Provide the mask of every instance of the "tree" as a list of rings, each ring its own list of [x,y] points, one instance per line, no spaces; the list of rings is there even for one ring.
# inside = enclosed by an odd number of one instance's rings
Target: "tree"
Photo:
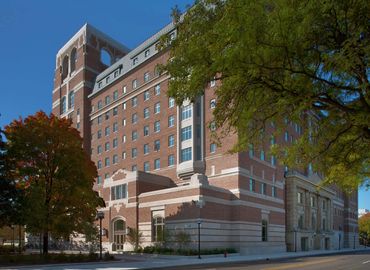
[[[11,173],[13,179],[17,179],[17,186],[24,191],[24,205],[22,213],[27,230],[33,233],[40,233],[43,237],[43,253],[48,254],[48,240],[50,233],[55,237],[68,237],[73,232],[82,232],[86,226],[86,222],[93,223],[96,213],[96,208],[105,204],[93,189],[94,179],[97,175],[96,167],[82,148],[82,140],[78,131],[71,126],[71,120],[61,119],[52,114],[48,116],[43,112],[39,112],[24,119],[15,120],[4,128],[7,139],[7,153],[9,162],[15,165]]]
[[[143,233],[138,230],[135,228],[129,228],[129,231],[127,235],[127,239],[130,244],[134,247],[134,251],[136,252],[140,248],[143,241]]]
[[[366,245],[369,243],[370,239],[370,215],[369,213],[360,217],[358,221],[359,225],[359,234],[363,244]]]
[[[272,150],[288,167],[303,168],[312,162],[315,171],[324,173],[326,184],[335,183],[350,191],[356,189],[358,185],[370,176],[370,95],[369,70],[370,34],[370,2],[365,0],[350,1],[344,0],[314,1],[284,0],[205,0],[196,2],[177,24],[178,32],[176,40],[170,41],[164,37],[163,47],[171,42],[170,61],[162,68],[171,74],[169,93],[179,105],[186,99],[193,101],[204,92],[210,81],[215,80],[220,82],[214,91],[217,101],[214,117],[220,140],[231,132],[238,133],[238,141],[233,149],[235,151],[245,150],[252,144],[258,147],[267,146],[271,133],[275,138],[285,131],[287,124],[294,122],[303,127],[301,138],[290,145],[275,145]]]

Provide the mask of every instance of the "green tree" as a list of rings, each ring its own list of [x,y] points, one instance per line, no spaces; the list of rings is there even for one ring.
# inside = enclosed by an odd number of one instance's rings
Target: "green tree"
[[[41,233],[43,237],[43,253],[48,254],[48,238],[50,234],[55,237],[67,237],[74,232],[84,233],[86,222],[93,223],[96,213],[96,208],[105,204],[93,189],[94,179],[97,175],[96,167],[82,147],[82,140],[78,131],[71,126],[71,120],[61,119],[53,115],[48,116],[43,112],[39,112],[32,116],[14,121],[4,128],[7,139],[7,154],[9,162],[15,165],[11,173],[13,179],[17,179],[17,184],[24,192],[24,205],[22,213],[27,230],[33,233]]]
[[[129,228],[129,231],[127,235],[127,240],[134,248],[135,253],[140,248],[143,241],[143,233],[139,231],[135,228]]]
[[[169,95],[174,97],[179,105],[186,99],[194,100],[206,90],[211,80],[219,81],[214,91],[217,99],[214,115],[216,126],[223,132],[218,132],[219,140],[235,131],[238,135],[238,141],[233,150],[238,151],[247,149],[250,144],[261,147],[269,142],[271,133],[276,137],[282,134],[290,122],[299,123],[303,128],[303,133],[300,138],[289,146],[275,145],[273,153],[279,156],[281,161],[293,168],[304,168],[311,162],[314,166],[314,170],[324,173],[326,184],[335,183],[347,190],[351,191],[370,176],[370,85],[369,80],[370,22],[370,2],[365,0],[350,1],[346,0],[305,1],[293,0],[202,0],[195,3],[177,24],[178,32],[176,40],[171,41],[170,60],[163,68],[172,76],[169,87]],[[169,44],[168,38],[164,38],[163,46]]]

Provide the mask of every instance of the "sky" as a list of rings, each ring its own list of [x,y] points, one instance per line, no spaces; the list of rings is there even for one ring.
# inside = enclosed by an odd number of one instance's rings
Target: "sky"
[[[55,57],[58,50],[87,22],[126,46],[132,49],[170,22],[171,8],[177,5],[183,12],[187,5],[193,4],[193,0],[85,0],[66,0],[60,1],[38,0],[0,0],[0,128],[20,116],[24,117],[42,109],[47,113],[51,112],[53,81],[55,62]],[[370,192],[362,189],[359,193],[359,208],[365,208],[370,209]]]

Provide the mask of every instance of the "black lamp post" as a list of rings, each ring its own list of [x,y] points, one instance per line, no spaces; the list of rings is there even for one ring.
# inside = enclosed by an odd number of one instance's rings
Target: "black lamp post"
[[[356,235],[354,235],[353,249],[355,249],[355,245]]]
[[[100,211],[98,212],[97,213],[97,219],[99,219],[100,224],[99,231],[100,251],[100,260],[102,260],[102,220],[104,217],[104,212]]]
[[[340,232],[338,236],[339,238],[339,251],[341,248],[341,236]]]
[[[297,252],[297,229],[295,228],[293,229],[294,235],[294,252]]]
[[[15,251],[15,225],[11,225],[12,231],[12,247],[14,253]]]

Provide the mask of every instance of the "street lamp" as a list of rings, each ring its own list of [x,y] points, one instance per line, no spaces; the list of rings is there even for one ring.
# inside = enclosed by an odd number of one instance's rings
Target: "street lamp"
[[[201,223],[202,223],[201,218],[201,208],[205,205],[205,201],[201,198],[200,197],[198,201],[192,201],[199,209],[199,214],[197,223],[198,225],[198,259],[201,259],[200,253],[200,249],[201,243],[200,244],[201,238],[200,240]]]
[[[97,214],[97,219],[99,219],[100,225],[99,229],[99,233],[100,249],[100,260],[102,260],[102,220],[104,217],[104,212],[100,211],[98,211]]]
[[[297,228],[294,227],[293,229],[294,235],[294,252],[297,252],[297,238],[296,240],[297,236]]]
[[[356,235],[354,235],[353,249],[355,249],[355,247]]]
[[[340,232],[338,236],[339,238],[339,251],[341,248],[341,234]]]
[[[198,220],[198,259],[201,259],[200,252],[200,234],[201,222],[202,222],[200,218]]]

